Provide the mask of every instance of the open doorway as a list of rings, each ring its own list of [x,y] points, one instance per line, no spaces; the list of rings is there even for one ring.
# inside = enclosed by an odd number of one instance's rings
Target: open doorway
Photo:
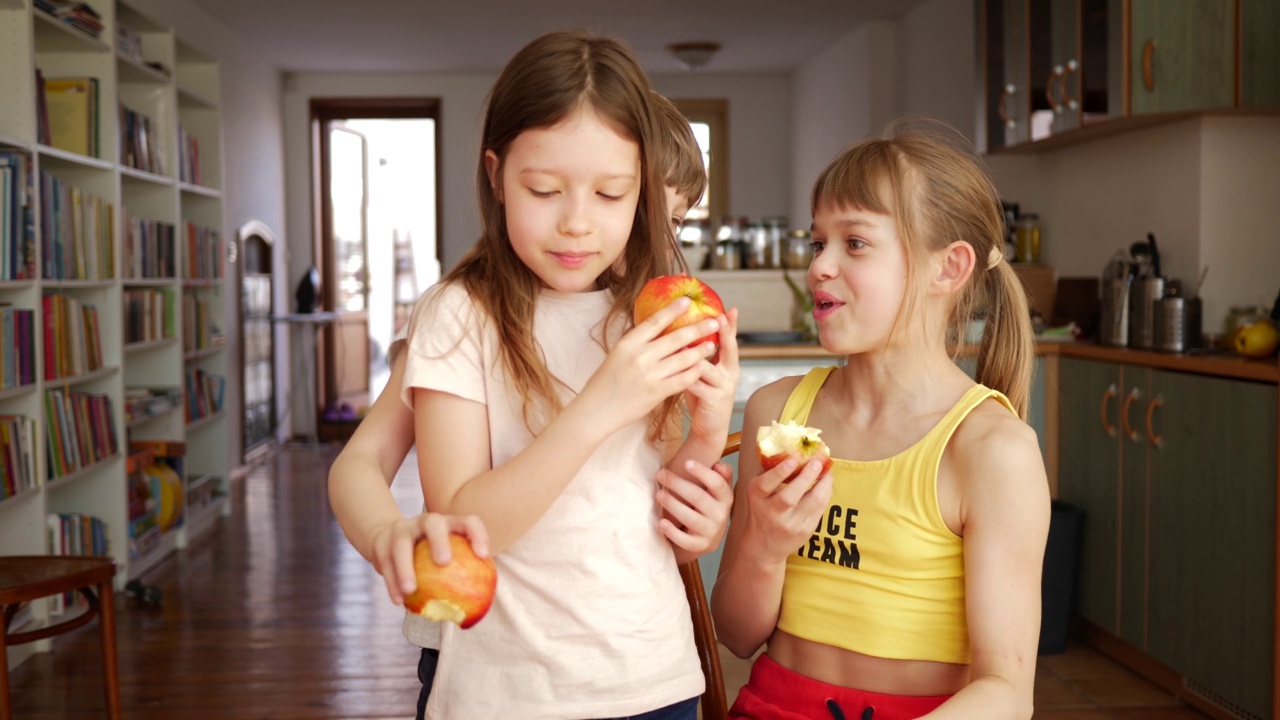
[[[427,98],[361,98],[357,99],[315,99],[311,102],[315,154],[316,260],[321,279],[320,310],[335,312],[336,320],[323,331],[317,358],[317,426],[320,439],[345,436],[384,385],[389,373],[386,354],[414,299],[439,278],[438,100]]]

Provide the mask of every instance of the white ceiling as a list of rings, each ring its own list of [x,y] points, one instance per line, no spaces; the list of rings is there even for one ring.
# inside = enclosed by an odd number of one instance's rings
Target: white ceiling
[[[191,0],[204,11],[228,25],[250,47],[283,70],[304,72],[345,71],[372,72],[497,72],[509,57],[535,36],[554,29],[583,28],[624,38],[636,50],[649,73],[680,72],[684,68],[664,50],[672,42],[712,39],[724,47],[702,72],[752,72],[792,70],[868,19],[896,17],[924,0],[265,0]]]

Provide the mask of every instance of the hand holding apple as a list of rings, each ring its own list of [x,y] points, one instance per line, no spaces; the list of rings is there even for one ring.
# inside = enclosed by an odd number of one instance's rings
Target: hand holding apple
[[[819,437],[821,430],[801,425],[790,420],[785,423],[774,422],[769,426],[761,426],[757,432],[757,452],[764,471],[770,470],[789,458],[796,461],[797,469],[788,480],[794,478],[808,461],[817,460],[822,463],[821,475],[828,473],[833,464],[829,451],[825,443]]]
[[[714,290],[697,278],[687,275],[673,275],[653,278],[645,284],[637,298],[634,309],[634,321],[637,325],[681,296],[689,297],[691,302],[685,313],[677,318],[663,333],[664,335],[680,328],[697,323],[705,319],[717,317],[725,313],[723,303]],[[694,347],[705,342],[718,343],[717,333],[712,333],[694,342],[688,347]]]
[[[410,611],[433,620],[445,620],[454,622],[464,629],[471,627],[485,616],[493,602],[497,581],[496,567],[492,558],[481,558],[476,555],[466,537],[459,534],[449,534],[449,541],[452,558],[446,565],[440,565],[433,559],[429,541],[424,538],[414,545],[414,565],[417,581],[417,589],[405,597],[404,606]]]

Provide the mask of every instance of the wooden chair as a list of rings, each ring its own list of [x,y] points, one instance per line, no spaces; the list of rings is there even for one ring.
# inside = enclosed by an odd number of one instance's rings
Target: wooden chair
[[[695,643],[706,682],[706,690],[701,699],[702,720],[725,720],[729,707],[716,636],[704,585],[697,560],[679,566],[692,615]],[[729,435],[722,457],[726,457],[738,451],[741,439],[741,432]]]
[[[103,674],[107,714],[111,720],[121,720],[121,710],[118,676],[112,581],[117,567],[111,558],[79,556],[0,556],[0,713],[0,718],[7,720],[12,717],[9,699],[9,683],[7,669],[7,646],[26,643],[64,633],[88,623],[96,616],[100,616]],[[80,592],[88,602],[88,609],[78,616],[51,626],[9,635],[8,628],[21,603],[66,592]]]

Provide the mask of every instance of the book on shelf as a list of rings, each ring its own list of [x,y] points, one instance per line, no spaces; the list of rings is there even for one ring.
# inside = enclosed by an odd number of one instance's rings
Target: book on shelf
[[[223,407],[225,391],[225,377],[213,374],[197,367],[192,367],[186,371],[186,421],[190,423],[212,415],[220,411]]]
[[[35,246],[34,177],[30,155],[25,152],[0,148],[0,279],[7,280],[30,279],[34,277]]]
[[[0,306],[0,389],[28,385],[35,383],[34,334],[34,310],[16,307],[4,302]]]
[[[221,279],[224,271],[219,233],[215,229],[198,226],[193,223],[187,222],[186,227],[187,250],[185,258],[184,278],[199,280]]]
[[[51,381],[66,377],[73,377],[102,369],[104,360],[97,308],[74,297],[58,293],[42,295],[44,326],[44,380]]]
[[[34,420],[28,417],[15,415],[5,415],[0,417],[0,499],[6,499],[38,485],[34,464],[35,458],[33,454],[35,427]]]
[[[88,514],[72,513],[52,513],[47,516],[48,537],[51,554],[63,556],[94,556],[103,557],[111,555],[108,539],[107,524],[99,518]],[[74,609],[79,609],[85,602],[82,595],[72,592],[51,596],[50,612],[54,615],[59,615]]]
[[[121,162],[128,167],[161,175],[165,173],[165,161],[161,139],[154,122],[150,117],[121,104],[120,108],[121,118]]]
[[[170,223],[147,220],[132,216],[125,210],[124,221],[124,236],[122,240],[122,275],[128,279],[176,278],[175,239],[175,226]]]
[[[59,149],[92,157],[99,157],[99,80],[94,77],[43,77],[43,90],[50,145]]]
[[[154,341],[175,336],[174,309],[176,298],[175,288],[156,289],[155,288],[123,290],[125,337],[125,344]]]
[[[84,192],[78,187],[42,170],[40,174],[43,277],[50,280],[102,280],[114,277],[115,234],[114,229],[115,206],[104,199]]]
[[[48,473],[51,480],[104,460],[118,452],[117,435],[112,421],[111,398],[105,395],[55,389],[45,391]]]
[[[99,37],[104,28],[101,16],[90,4],[83,2],[71,2],[67,0],[33,0],[35,8],[52,16],[60,21],[78,29],[95,38]]]
[[[199,139],[193,134],[189,132],[179,124],[179,176],[181,181],[195,185],[203,185],[203,177],[201,169],[200,148]]]

